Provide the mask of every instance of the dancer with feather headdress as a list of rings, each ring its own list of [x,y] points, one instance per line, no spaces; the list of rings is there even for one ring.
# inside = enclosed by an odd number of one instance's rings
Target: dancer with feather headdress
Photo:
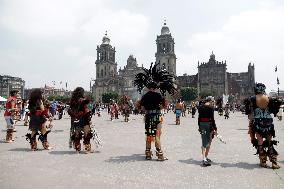
[[[138,90],[141,93],[145,86],[148,90],[142,97],[138,106],[139,108],[143,107],[145,112],[145,126],[146,144],[146,148],[145,153],[147,161],[148,160],[152,159],[151,144],[153,142],[155,142],[157,161],[163,161],[168,159],[165,157],[161,148],[160,138],[163,118],[161,113],[161,109],[166,108],[166,104],[165,95],[167,91],[170,95],[174,95],[176,93],[176,89],[173,82],[173,76],[171,75],[164,68],[163,70],[158,68],[159,63],[154,65],[151,63],[150,69],[143,68],[144,73],[139,73],[135,76],[134,85],[137,86]]]
[[[279,110],[281,103],[281,101],[277,99],[273,99],[268,97],[265,92],[266,86],[261,83],[256,83],[255,88],[255,95],[249,98],[244,101],[246,108],[246,113],[249,119],[249,133],[251,138],[251,142],[256,149],[259,156],[260,164],[258,164],[262,167],[267,167],[266,160],[267,162],[267,155],[272,163],[272,169],[279,169],[280,167],[277,161],[278,152],[274,149],[274,145],[278,142],[272,139],[275,137],[275,132],[274,128],[273,119],[271,115],[272,114],[276,115]]]

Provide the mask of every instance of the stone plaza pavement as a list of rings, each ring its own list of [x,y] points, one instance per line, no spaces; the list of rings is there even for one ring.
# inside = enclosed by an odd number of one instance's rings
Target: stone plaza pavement
[[[24,189],[37,188],[41,189],[82,188],[92,188],[96,189],[107,188],[203,188],[216,188],[220,189],[235,188],[271,188],[276,189],[284,188],[284,123],[274,119],[277,137],[280,142],[277,147],[279,154],[279,161],[282,166],[279,170],[261,168],[257,165],[258,157],[254,155],[255,150],[250,143],[247,133],[248,122],[246,116],[240,113],[231,114],[230,119],[226,120],[222,117],[215,115],[216,122],[219,132],[228,143],[222,144],[218,139],[214,138],[209,158],[213,160],[212,167],[201,167],[201,142],[200,135],[197,129],[197,118],[182,117],[180,127],[174,124],[175,118],[172,112],[166,114],[163,126],[162,148],[169,160],[164,162],[157,162],[155,155],[152,161],[144,160],[144,152],[145,148],[143,119],[142,115],[131,115],[128,123],[122,122],[122,117],[111,122],[108,114],[103,112],[101,117],[94,116],[92,120],[100,134],[104,147],[91,154],[77,154],[68,147],[70,119],[66,114],[62,120],[56,120],[52,131],[48,136],[52,149],[48,151],[41,150],[34,152],[30,151],[29,144],[23,136],[27,133],[27,127],[23,126],[23,122],[18,122],[16,136],[14,143],[8,144],[3,142],[6,127],[2,111],[0,118],[1,131],[0,136],[1,140],[0,145],[0,189],[13,189],[17,188]],[[41,143],[38,142],[38,147],[42,149]]]

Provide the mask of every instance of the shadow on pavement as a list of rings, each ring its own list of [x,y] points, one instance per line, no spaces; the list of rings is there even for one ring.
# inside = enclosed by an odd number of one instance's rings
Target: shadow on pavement
[[[49,154],[56,155],[67,155],[65,154],[69,155],[68,154],[70,155],[77,154],[75,150],[73,151],[50,151]]]
[[[16,127],[27,127],[28,129],[28,126],[23,124],[16,124]]]
[[[134,155],[126,156],[122,156],[112,157],[108,160],[105,160],[105,162],[114,163],[121,163],[130,162],[141,161],[145,161],[145,155],[143,154],[132,154]]]
[[[7,129],[2,129],[1,133],[2,132],[7,132]],[[17,132],[16,128],[13,132]]]
[[[228,168],[232,167],[246,169],[250,170],[254,169],[258,169],[262,167],[260,167],[256,164],[250,164],[245,162],[231,163],[221,163],[211,162],[212,166],[216,165],[221,167],[224,168]],[[180,160],[178,161],[183,163],[197,165],[203,167],[202,162],[203,161],[200,161],[192,159],[187,159],[189,160]]]
[[[170,124],[166,124],[168,125],[172,125],[179,126],[174,123]]]
[[[254,169],[258,169],[262,168],[256,163],[254,164],[250,164],[245,162],[240,162],[236,163],[232,163],[234,164],[226,163],[220,163],[216,164],[219,165],[224,168],[234,167],[239,168],[251,170]]]
[[[53,133],[64,132],[64,130],[52,130],[51,132]]]
[[[10,151],[14,151],[25,152],[29,152],[32,150],[29,148],[15,148],[13,149],[8,150]],[[40,149],[37,151],[42,151]]]
[[[179,160],[179,162],[188,164],[197,165],[203,167],[202,162],[203,161],[200,161],[192,159],[187,159],[189,160]]]

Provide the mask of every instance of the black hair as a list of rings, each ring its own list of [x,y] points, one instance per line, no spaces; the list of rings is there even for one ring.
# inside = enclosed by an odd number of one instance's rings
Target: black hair
[[[78,102],[80,98],[84,98],[84,89],[82,87],[78,87],[73,91],[72,96],[70,102],[70,107],[80,108],[77,106],[79,106],[79,102]]]
[[[18,90],[11,90],[10,92],[10,96],[14,96],[20,91]]]
[[[37,88],[37,89],[32,90],[29,97],[29,104],[28,109],[32,112],[30,113],[34,113],[36,109],[40,106],[40,102],[42,100],[43,102],[43,98],[41,89]]]

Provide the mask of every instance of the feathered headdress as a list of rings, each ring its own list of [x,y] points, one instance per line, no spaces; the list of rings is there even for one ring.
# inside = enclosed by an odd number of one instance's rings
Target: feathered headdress
[[[162,95],[164,96],[167,91],[170,95],[174,95],[176,92],[177,91],[174,85],[174,84],[173,80],[174,76],[164,69],[159,69],[158,67],[159,63],[153,66],[153,63],[151,63],[150,69],[143,68],[144,73],[139,73],[135,75],[134,86],[137,86],[137,90],[138,90],[140,94],[144,87],[151,88],[155,88],[159,89]]]
[[[256,95],[259,94],[265,94],[266,86],[264,84],[260,83],[256,83],[254,89]]]

